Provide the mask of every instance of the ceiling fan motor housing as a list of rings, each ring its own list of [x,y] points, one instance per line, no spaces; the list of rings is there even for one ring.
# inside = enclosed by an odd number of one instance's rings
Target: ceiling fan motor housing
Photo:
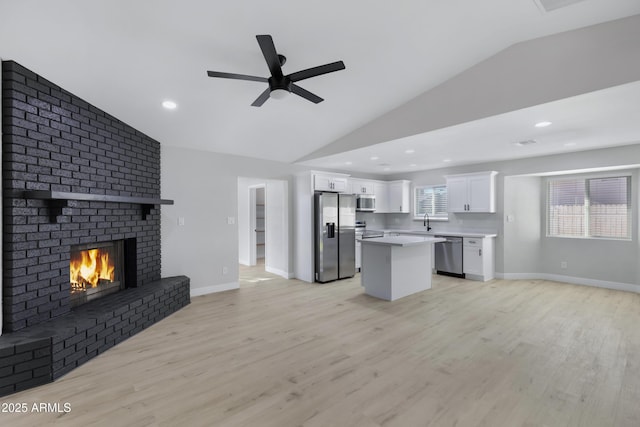
[[[285,76],[280,79],[275,79],[272,75],[268,80],[270,91],[279,90],[287,90],[285,91],[291,92],[291,80]]]

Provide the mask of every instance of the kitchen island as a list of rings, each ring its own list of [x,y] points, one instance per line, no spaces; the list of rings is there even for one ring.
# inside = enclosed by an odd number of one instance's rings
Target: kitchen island
[[[433,244],[445,240],[440,238],[416,236],[389,236],[385,237],[362,239],[362,259],[361,284],[368,295],[391,301],[431,288],[431,264]]]

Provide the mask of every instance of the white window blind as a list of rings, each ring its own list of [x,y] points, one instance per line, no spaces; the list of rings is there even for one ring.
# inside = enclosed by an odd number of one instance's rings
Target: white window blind
[[[631,192],[629,175],[620,177],[557,179],[550,179],[548,189],[548,211],[547,218],[549,236],[572,237],[630,238],[631,234]]]
[[[414,202],[415,210],[414,217],[421,219],[425,216],[425,212],[432,219],[448,219],[447,188],[447,186],[421,186],[414,189]]]

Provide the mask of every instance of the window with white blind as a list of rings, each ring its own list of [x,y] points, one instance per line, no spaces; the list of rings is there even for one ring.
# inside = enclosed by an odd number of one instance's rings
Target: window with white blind
[[[448,220],[447,191],[446,185],[440,186],[419,186],[414,188],[414,219],[422,219],[425,217],[425,213],[429,215],[430,219]]]
[[[583,178],[560,178],[548,180],[548,198],[547,229],[549,236],[566,237],[585,237],[631,239],[631,181],[629,176],[619,176],[615,177]]]

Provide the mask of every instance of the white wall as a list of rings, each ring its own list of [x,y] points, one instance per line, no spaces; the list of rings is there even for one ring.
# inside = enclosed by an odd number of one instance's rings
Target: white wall
[[[175,200],[175,205],[162,206],[162,276],[186,275],[191,278],[192,296],[238,287],[238,177],[258,177],[291,181],[291,175],[301,169],[289,164],[166,146],[161,147],[161,174],[162,198]],[[289,258],[289,265],[293,264],[293,255],[289,249],[289,254],[283,255]],[[179,217],[184,217],[185,226],[178,226]],[[228,218],[233,218],[235,224],[228,224]],[[227,267],[227,273],[223,274],[223,267]],[[289,248],[293,247],[289,240]]]
[[[494,170],[499,172],[496,183],[497,201],[497,214],[460,214],[450,215],[450,221],[445,223],[431,222],[435,232],[457,228],[490,230],[497,231],[496,248],[496,272],[499,276],[516,278],[525,273],[535,273],[538,277],[640,291],[640,271],[637,265],[640,254],[638,206],[638,192],[640,185],[637,169],[640,162],[640,143],[620,147],[473,165],[389,176],[389,180],[408,179],[412,181],[412,186],[418,185],[441,184],[445,182],[444,175],[460,173]],[[517,271],[535,267],[535,260],[530,265],[522,260],[535,249],[535,226],[540,234],[541,221],[531,225],[532,229],[527,229],[526,221],[514,227],[505,224],[505,209],[513,209],[520,201],[530,207],[536,194],[542,199],[544,191],[541,187],[536,190],[533,181],[509,181],[505,184],[508,176],[543,174],[584,169],[618,167],[631,164],[629,168],[635,170],[632,181],[634,214],[632,241],[624,241],[546,238],[541,236],[538,266],[538,271]],[[422,221],[414,221],[411,214],[399,215],[387,215],[385,226],[399,228],[422,228]],[[531,197],[526,197],[522,200],[513,199],[520,196],[516,190],[521,187],[533,192]],[[529,242],[520,258],[519,235],[526,236]],[[560,269],[560,260],[567,260],[568,269]],[[518,218],[526,208],[517,208]],[[524,216],[532,219],[536,215],[532,213]]]
[[[542,231],[543,227],[542,220],[544,201],[544,192],[541,187],[542,178],[536,176],[530,177],[506,176],[504,180],[504,221],[503,234],[505,253],[504,251],[503,271],[505,275],[511,274],[531,276],[531,274],[542,271],[540,264]]]

